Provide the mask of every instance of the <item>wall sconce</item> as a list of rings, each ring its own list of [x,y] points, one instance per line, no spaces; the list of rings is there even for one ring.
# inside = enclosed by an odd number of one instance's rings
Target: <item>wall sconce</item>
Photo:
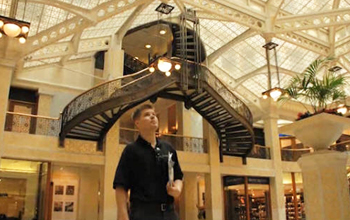
[[[263,47],[265,48],[266,56],[268,71],[268,90],[263,92],[262,94],[264,99],[266,99],[269,97],[270,97],[275,101],[277,101],[279,97],[283,94],[283,90],[280,85],[279,70],[278,68],[277,57],[276,47],[279,45],[273,42],[267,42]],[[272,49],[274,50],[275,61],[276,67],[276,71],[278,83],[278,86],[273,88],[272,87],[271,70],[270,63],[270,59],[269,50],[273,50]]]
[[[171,75],[171,71],[175,69],[176,70],[180,70],[181,68],[181,64],[177,62],[171,60],[171,59],[165,57],[161,57],[158,59],[150,65],[149,70],[152,74],[157,68],[160,71],[165,73],[165,75],[169,77]]]
[[[15,19],[2,16],[0,16],[0,38],[4,35],[13,38],[18,38],[20,43],[25,43],[28,36],[30,25],[30,23],[23,21],[17,20]]]

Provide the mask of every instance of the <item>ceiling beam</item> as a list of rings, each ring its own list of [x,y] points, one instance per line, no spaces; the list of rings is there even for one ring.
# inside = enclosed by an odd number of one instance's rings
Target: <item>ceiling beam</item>
[[[248,7],[240,5],[231,1],[230,2],[223,0],[219,2],[214,0],[199,0],[195,1],[191,0],[181,0],[182,2],[192,6],[196,9],[200,9],[206,12],[208,12],[232,22],[236,22],[240,24],[251,28],[252,29],[260,31],[264,30],[265,24],[266,19],[264,14],[260,13],[256,10],[254,10]]]
[[[179,0],[174,0],[175,3],[181,12],[181,13],[185,13],[185,5]]]
[[[24,56],[32,53],[46,46],[56,42],[60,40],[73,34],[77,33],[90,26],[94,24],[91,21],[78,16],[72,18],[43,31],[39,33],[32,37],[28,38],[23,54]],[[96,21],[100,22],[118,14],[122,13],[130,9],[138,6],[142,4],[148,3],[152,0],[125,1],[121,0],[113,0],[101,4],[90,11],[90,16],[96,16]]]
[[[58,57],[65,56],[69,56],[79,53],[84,53],[104,50],[108,50],[109,46],[109,43],[111,39],[110,37],[102,37],[100,38],[86,39],[78,41],[79,42],[78,50],[74,49],[74,43],[70,42],[61,42],[47,46],[46,45],[45,50],[39,50],[34,53],[30,54],[29,56],[25,57],[25,60],[31,61],[40,60]]]
[[[90,15],[90,10],[71,4],[60,1],[54,0],[46,1],[48,0],[26,0],[27,2],[53,6],[54,7],[59,8],[74,14],[90,21],[94,23],[95,21],[96,23],[96,19],[95,17]],[[21,0],[24,2],[25,2],[25,0]]]
[[[279,12],[280,12],[281,6],[283,5],[284,1],[285,0],[269,0],[266,4],[267,12],[270,18],[272,19],[273,23],[274,23],[277,17]]]
[[[285,41],[303,48],[321,55],[326,56],[329,54],[329,47],[324,45],[325,44],[318,43],[315,41],[311,40],[308,38],[301,35],[301,34],[289,32],[290,33],[279,33],[275,35],[275,37]]]
[[[215,62],[222,54],[226,52],[235,45],[244,40],[255,35],[256,33],[256,31],[252,29],[249,29],[247,30],[230,41],[224,45],[222,46],[207,57],[207,58],[209,65]]]
[[[316,13],[312,13],[299,15],[286,16],[282,17],[276,19],[276,23],[275,32],[278,33],[288,32],[301,30],[314,29],[325,27],[332,27],[342,25],[346,25],[350,24],[350,20],[346,18],[349,16],[349,8],[343,9],[336,9],[325,11],[321,11]]]

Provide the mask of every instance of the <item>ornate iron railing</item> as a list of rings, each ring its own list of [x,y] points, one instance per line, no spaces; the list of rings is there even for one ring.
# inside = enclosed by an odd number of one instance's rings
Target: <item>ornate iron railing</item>
[[[62,127],[70,120],[80,113],[92,106],[96,105],[111,98],[111,95],[115,96],[118,94],[117,90],[130,83],[136,80],[140,80],[142,78],[151,74],[148,72],[148,68],[134,74],[122,77],[100,84],[78,96],[69,103],[65,108],[62,113]],[[226,87],[224,83],[219,80],[207,67],[203,66],[201,68],[202,79],[217,92],[220,96],[224,98],[233,109],[244,119],[251,125],[253,119],[250,111],[248,107]],[[188,61],[190,64],[192,63]]]
[[[166,141],[172,145],[176,150],[181,151],[199,153],[207,153],[207,143],[206,139],[202,138],[192,137],[179,135],[165,134],[161,134],[157,133],[158,137],[162,140]],[[119,143],[122,144],[127,144],[131,143],[136,140],[139,134],[137,130],[128,128],[120,128]]]
[[[148,67],[148,65],[144,63],[132,56],[126,53],[124,53],[124,66],[126,66],[135,72],[137,72],[142,70]]]
[[[270,147],[263,146],[259,145],[255,144],[257,145],[254,145],[254,147],[248,155],[247,157],[253,158],[264,159],[271,159],[270,151]]]
[[[11,112],[7,112],[5,127],[5,131],[9,131],[23,133],[52,136],[58,136],[60,131],[60,121],[58,118],[54,118],[42,116],[26,114]]]
[[[345,141],[331,145],[329,148],[331,150],[339,151],[341,152],[350,151],[350,140],[346,140],[348,141]]]
[[[77,115],[87,109],[98,104],[103,102],[107,100],[121,88],[140,78],[150,75],[148,68],[136,73],[109,81],[105,82],[90,89],[78,96],[69,103],[64,109],[62,113],[62,127],[69,121]]]
[[[229,105],[243,118],[244,118],[251,126],[253,122],[253,118],[251,113],[249,109],[242,100],[241,100],[236,96],[234,94],[228,87],[205,66],[201,66],[203,71],[200,72],[205,75],[202,76],[203,80],[207,82],[215,91],[217,91],[220,96],[225,100],[226,100]]]
[[[283,148],[282,147],[281,152],[282,161],[296,161],[304,154],[306,154],[312,152],[313,150],[312,148],[308,148],[294,149]]]

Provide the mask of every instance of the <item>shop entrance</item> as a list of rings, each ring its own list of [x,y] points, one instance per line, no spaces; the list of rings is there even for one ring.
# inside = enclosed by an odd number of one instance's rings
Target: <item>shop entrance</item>
[[[49,198],[48,198],[50,187],[50,163],[48,162],[27,161],[7,159],[1,159],[0,172],[0,219],[23,220],[34,220],[32,219],[43,220],[48,219],[46,210]]]
[[[225,218],[225,220],[270,220],[271,218],[269,178],[255,177],[229,176],[226,176],[223,178],[224,188]]]

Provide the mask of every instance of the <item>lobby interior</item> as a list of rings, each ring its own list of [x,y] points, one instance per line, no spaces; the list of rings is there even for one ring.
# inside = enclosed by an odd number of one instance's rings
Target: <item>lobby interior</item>
[[[112,183],[116,166],[124,147],[139,135],[130,117],[135,107],[143,103],[153,103],[159,120],[159,137],[171,143],[178,152],[181,167],[184,172],[184,188],[176,207],[181,220],[207,219],[212,220],[298,220],[308,219],[305,209],[304,184],[300,166],[297,161],[304,155],[315,150],[296,138],[280,131],[281,126],[294,124],[299,113],[311,109],[310,104],[293,101],[277,102],[271,98],[263,99],[262,92],[277,86],[285,88],[294,76],[303,72],[313,60],[331,56],[335,58],[331,65],[340,67],[336,74],[345,76],[346,82],[350,83],[350,0],[161,0],[0,0],[0,20],[4,22],[0,29],[0,219],[47,220],[103,220],[116,219],[117,208]],[[29,32],[24,34],[25,42],[20,42],[21,36],[13,37],[5,30],[5,23],[14,19],[30,23]],[[350,124],[348,123],[340,138],[327,148],[333,152],[340,152],[347,157],[350,150]],[[181,66],[180,70],[173,68],[168,78],[156,64],[164,57]],[[278,45],[268,60],[264,46],[269,41]],[[347,97],[342,104],[350,103],[350,84],[343,88]],[[340,169],[347,170],[347,178],[350,179],[350,160]],[[321,193],[337,194],[335,185]],[[227,127],[241,129],[222,132]],[[161,3],[170,7],[159,10]],[[193,76],[186,81],[183,77]],[[332,162],[325,160],[324,165]],[[327,178],[322,182],[327,185]]]

